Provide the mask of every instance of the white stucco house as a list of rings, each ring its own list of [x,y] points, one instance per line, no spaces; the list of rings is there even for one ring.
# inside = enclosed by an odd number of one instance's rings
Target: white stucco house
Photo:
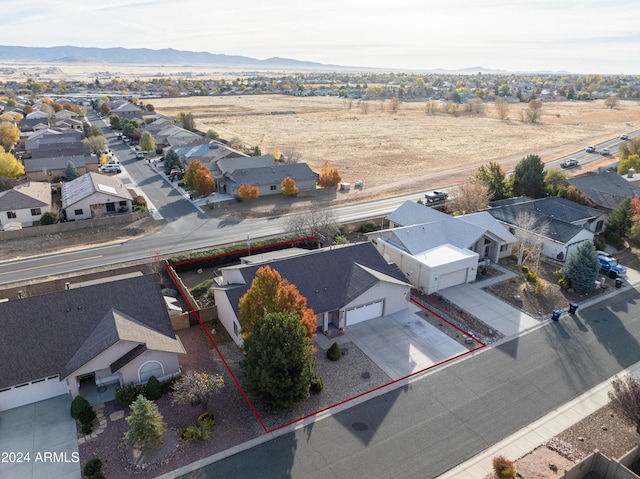
[[[10,223],[18,223],[23,227],[32,226],[34,222],[38,222],[44,213],[51,211],[51,188],[49,183],[32,181],[30,182],[18,185],[11,189],[6,191],[0,192],[0,229],[2,229]]]
[[[387,263],[370,242],[321,249],[261,263],[244,264],[221,268],[214,291],[219,320],[236,343],[241,346],[243,341],[237,316],[239,300],[249,288],[258,269],[266,265],[279,272],[284,279],[296,286],[301,295],[307,299],[307,306],[316,314],[318,331],[322,332],[340,328],[344,329],[367,320],[407,309],[411,285],[396,265]]]
[[[62,209],[68,221],[72,221],[103,216],[110,214],[127,213],[132,212],[133,199],[123,182],[116,176],[111,176],[90,172],[62,185],[61,195],[62,199]]]
[[[185,349],[173,330],[157,277],[150,275],[68,289],[32,297],[16,298],[0,304],[0,329],[3,333],[3,346],[0,350],[0,411],[21,406],[64,394],[74,397],[81,393],[84,387],[94,388],[108,385],[145,384],[153,374],[161,381],[169,379],[180,372],[178,356],[185,353]]]
[[[391,228],[370,233],[367,236],[386,261],[395,263],[414,286],[429,294],[454,286],[475,280],[479,266],[495,262],[511,254],[515,237],[486,212],[454,217],[416,203],[406,202],[388,216]]]

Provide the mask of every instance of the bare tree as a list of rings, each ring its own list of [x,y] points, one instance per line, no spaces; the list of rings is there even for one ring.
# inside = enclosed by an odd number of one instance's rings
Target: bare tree
[[[394,114],[398,112],[400,102],[398,98],[394,97],[389,100],[389,111]]]
[[[636,432],[640,435],[640,382],[635,378],[630,375],[628,375],[621,379],[617,378],[612,381],[612,386],[613,390],[608,393],[609,399],[609,406],[628,423],[636,427]]]
[[[293,236],[300,238],[312,236],[320,237],[333,237],[339,232],[335,218],[329,210],[321,208],[319,204],[314,203],[308,210],[293,214],[287,218],[287,225]]]
[[[618,98],[616,95],[612,95],[607,97],[604,101],[605,106],[606,106],[611,109],[615,108],[618,104]]]
[[[510,108],[508,103],[504,98],[500,98],[496,100],[495,104],[496,110],[501,120],[505,120],[508,116],[509,110]]]
[[[460,213],[472,213],[486,209],[491,197],[488,187],[481,183],[475,183],[471,182],[460,185],[451,192],[447,206],[450,211]]]
[[[527,109],[525,113],[526,120],[531,123],[535,123],[539,122],[542,114],[541,112],[542,108],[542,104],[541,100],[536,99],[529,101]]]
[[[283,149],[281,156],[282,161],[287,164],[294,164],[299,162],[302,158],[302,154],[294,146],[290,146]]]
[[[537,273],[538,267],[539,259],[543,249],[544,238],[549,232],[550,225],[547,221],[542,220],[531,212],[526,211],[518,214],[515,219],[515,227],[516,225],[515,235],[517,239],[516,245],[517,251],[517,264],[521,265],[526,261],[531,260],[536,262],[535,270]]]
[[[426,115],[433,116],[434,114],[435,116],[437,103],[433,101],[428,101],[425,105],[425,111]]]
[[[361,100],[360,102],[359,100],[359,105],[360,109],[363,114],[367,114],[369,110],[369,102]]]

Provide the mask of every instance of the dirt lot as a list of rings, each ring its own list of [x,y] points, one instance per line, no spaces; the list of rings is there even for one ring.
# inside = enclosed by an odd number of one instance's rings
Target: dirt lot
[[[634,101],[621,101],[618,108],[612,110],[605,107],[603,101],[544,103],[540,124],[526,124],[517,120],[519,111],[526,108],[525,104],[511,105],[509,120],[500,120],[489,104],[485,115],[461,114],[457,117],[437,111],[435,116],[426,116],[424,102],[402,103],[397,113],[391,113],[385,101],[371,101],[368,113],[364,113],[354,100],[349,108],[348,100],[329,97],[298,97],[279,95],[253,95],[153,99],[157,112],[172,116],[181,111],[195,114],[197,128],[203,131],[212,129],[228,140],[236,137],[246,145],[259,146],[264,154],[271,154],[277,146],[284,154],[294,148],[314,171],[319,171],[326,159],[339,171],[344,181],[353,183],[364,178],[368,197],[385,196],[457,184],[468,177],[481,165],[498,160],[508,171],[527,154],[537,154],[546,161],[581,150],[586,146],[617,136],[631,128],[626,123],[640,123],[640,105]],[[276,111],[290,111],[296,113],[272,115]],[[577,174],[582,168],[576,168],[570,173]]]

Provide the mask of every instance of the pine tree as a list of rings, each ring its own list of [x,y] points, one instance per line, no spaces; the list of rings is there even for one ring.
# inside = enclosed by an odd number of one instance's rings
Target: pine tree
[[[627,237],[629,235],[633,222],[633,210],[631,200],[629,197],[623,200],[610,214],[604,234],[608,240],[614,243],[621,243],[623,238]]]
[[[77,178],[78,178],[79,174],[77,169],[73,162],[69,161],[65,169],[65,176],[67,181],[72,181]]]
[[[162,444],[164,440],[164,434],[166,431],[166,424],[155,403],[140,395],[131,405],[131,415],[125,419],[130,427],[129,431],[125,433],[124,438],[129,445],[136,449],[148,449]]]
[[[512,177],[513,196],[527,196],[533,198],[540,198],[545,195],[544,166],[539,156],[535,155],[529,155],[516,165]]]
[[[288,313],[267,314],[257,326],[251,337],[244,341],[245,357],[241,364],[246,373],[246,387],[255,398],[266,403],[277,410],[290,408],[295,403],[306,399],[309,395],[311,382],[314,376],[315,359],[306,334],[306,330],[297,315]]]
[[[593,291],[600,267],[598,257],[593,242],[589,241],[584,241],[578,245],[575,252],[569,255],[564,265],[561,270],[562,277],[570,281],[571,287],[579,292],[586,293]]]

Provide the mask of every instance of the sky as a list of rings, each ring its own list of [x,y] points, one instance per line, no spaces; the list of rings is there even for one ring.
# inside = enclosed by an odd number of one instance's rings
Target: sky
[[[528,72],[537,71],[612,74],[640,74],[640,0],[457,0],[403,0],[398,3],[356,0],[324,0],[317,2],[294,0],[245,0],[241,1],[205,0],[1,0],[0,45],[45,47],[49,46],[112,47],[189,50],[265,59],[279,57],[345,66],[372,67],[393,70],[417,70],[483,68]]]

